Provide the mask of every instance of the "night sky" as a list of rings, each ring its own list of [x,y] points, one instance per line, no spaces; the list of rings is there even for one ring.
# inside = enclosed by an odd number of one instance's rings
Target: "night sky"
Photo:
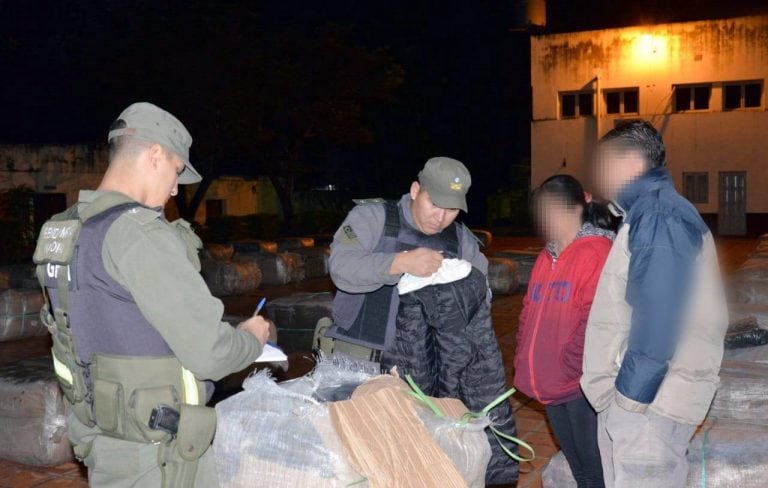
[[[528,32],[519,30],[522,9],[517,1],[260,1],[70,1],[0,0],[0,143],[102,143],[109,124],[124,107],[134,101],[149,100],[174,113],[188,126],[195,140],[193,156],[205,174],[237,173],[250,175],[289,172],[303,185],[335,184],[355,195],[397,195],[429,156],[449,155],[468,163],[476,182],[473,200],[482,206],[483,195],[497,190],[526,187],[523,167],[529,159],[530,83]],[[693,0],[685,1],[550,0],[549,4],[549,32],[749,14],[766,2]]]

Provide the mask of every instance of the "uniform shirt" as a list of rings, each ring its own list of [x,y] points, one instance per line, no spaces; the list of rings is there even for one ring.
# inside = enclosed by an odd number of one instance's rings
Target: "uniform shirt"
[[[161,335],[182,365],[201,379],[217,380],[227,375],[245,368],[261,354],[262,348],[256,337],[221,321],[224,311],[223,302],[212,296],[200,273],[196,253],[184,242],[199,241],[188,227],[166,222],[161,209],[140,208],[134,212],[127,212],[116,219],[107,232],[103,243],[102,256],[104,268],[111,277],[129,291],[144,317]],[[115,192],[80,191],[78,205],[79,212],[95,202],[101,205],[108,199],[108,207],[134,202],[129,197]]]
[[[377,245],[384,231],[386,213],[384,205],[370,204],[362,204],[352,209],[336,234],[331,245],[330,268],[331,277],[338,288],[348,293],[369,293],[385,285],[396,285],[401,278],[401,274],[393,275],[389,273],[396,253],[385,253],[373,252]],[[459,224],[461,257],[487,276],[488,264],[487,258],[480,252],[477,239],[467,228]],[[409,194],[405,194],[398,204],[403,210],[405,218],[401,225],[408,225],[415,228],[411,208],[412,201]]]

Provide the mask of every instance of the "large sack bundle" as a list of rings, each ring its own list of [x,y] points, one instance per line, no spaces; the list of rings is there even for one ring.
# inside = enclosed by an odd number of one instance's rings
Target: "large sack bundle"
[[[290,238],[282,238],[277,240],[278,252],[291,251],[304,248],[310,248],[315,246],[314,238],[310,237],[294,237]]]
[[[0,293],[0,342],[11,341],[28,337],[43,336],[48,332],[40,319],[40,310],[43,306],[44,300],[42,292],[38,289],[20,290],[7,290]]]
[[[519,275],[519,265],[516,261],[506,258],[493,257],[489,259],[488,279],[491,290],[494,295],[506,295],[515,293],[518,290],[520,282]]]
[[[768,364],[731,361],[723,361],[720,373],[720,384],[708,414],[708,418],[729,419],[768,424],[768,394],[766,394],[766,381],[768,381]]]
[[[278,254],[258,253],[236,253],[233,258],[234,262],[244,262],[255,263],[261,271],[262,277],[262,283],[265,285],[284,285],[290,283],[302,282],[306,276],[303,264],[303,257],[297,254],[287,252]]]
[[[302,256],[304,263],[306,278],[315,278],[324,277],[329,275],[329,265],[330,249],[326,247],[313,247],[311,248],[302,248],[291,251],[293,253]]]
[[[764,488],[768,477],[768,426],[723,419],[712,418],[706,422],[692,440],[688,453],[690,468],[687,486],[691,488],[697,488],[702,486],[724,488]]]
[[[268,487],[273,488],[316,487],[349,487],[363,478],[351,468],[344,456],[340,441],[331,424],[327,406],[318,402],[311,397],[293,393],[279,386],[262,371],[243,382],[244,391],[216,404],[217,430],[213,446],[220,486],[224,488]]]
[[[272,241],[252,239],[248,239],[246,240],[240,240],[232,243],[234,253],[269,253],[273,254],[278,252],[278,246],[276,242]]]
[[[8,265],[0,266],[0,270],[3,274],[3,279],[2,288],[29,288],[31,289],[39,287],[36,277],[34,264],[17,264],[15,265]]]
[[[507,250],[494,253],[495,257],[511,259],[515,261],[518,265],[518,280],[520,286],[527,287],[532,273],[533,267],[539,253],[526,251]]]
[[[724,353],[724,360],[768,364],[768,345],[764,345],[762,346],[751,347],[732,349],[726,349]]]
[[[332,309],[333,295],[328,292],[322,293],[301,293],[278,298],[267,302],[266,308],[267,314],[275,323],[278,329],[278,343],[286,352],[299,351],[311,351],[313,347],[313,342],[314,331],[318,321],[322,318],[331,316]]]
[[[435,400],[436,404],[446,416],[439,420],[421,403],[408,394],[400,381],[390,377],[376,376],[372,381],[377,384],[364,383],[379,368],[372,363],[332,359],[322,359],[311,375],[277,385],[264,373],[258,373],[243,382],[244,391],[217,404],[217,432],[213,447],[221,487],[285,487],[308,486],[339,487],[353,486],[370,487],[408,486],[431,487],[458,486],[482,487],[490,451],[487,439],[482,431],[489,419],[472,420],[466,427],[456,420],[467,408],[453,400]],[[324,403],[324,398],[339,397],[338,403]],[[424,418],[430,418],[429,423],[421,423]],[[361,394],[355,390],[362,384]],[[386,455],[370,455],[380,451]]]
[[[493,237],[491,232],[486,230],[476,229],[472,229],[471,231],[480,242],[482,248],[488,248],[492,243]]]
[[[730,302],[745,304],[756,304],[768,306],[768,281],[756,280],[745,281],[740,279],[735,279],[730,282],[728,289],[728,297]]]
[[[210,258],[220,261],[230,261],[234,254],[234,246],[231,244],[206,244],[205,251]]]
[[[52,359],[48,357],[22,360],[0,368],[0,458],[28,465],[57,465],[73,460],[73,455],[71,446],[66,436],[66,419],[61,391],[53,370]]]
[[[262,281],[262,275],[258,265],[252,262],[225,262],[213,260],[201,260],[202,274],[213,295],[220,296],[241,295],[253,293],[260,285]]]

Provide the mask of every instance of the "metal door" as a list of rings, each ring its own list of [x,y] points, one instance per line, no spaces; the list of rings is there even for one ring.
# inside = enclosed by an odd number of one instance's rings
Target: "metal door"
[[[719,201],[718,234],[740,236],[746,235],[746,172],[721,172],[719,175]]]

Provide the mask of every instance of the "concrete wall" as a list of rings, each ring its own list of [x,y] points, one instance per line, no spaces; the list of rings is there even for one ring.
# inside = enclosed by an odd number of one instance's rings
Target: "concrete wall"
[[[669,167],[680,189],[683,173],[689,171],[709,171],[709,203],[696,205],[702,213],[716,213],[718,209],[718,171],[747,171],[747,213],[768,213],[768,193],[761,188],[768,175],[768,115],[764,85],[761,108],[723,111],[723,82],[761,80],[768,80],[768,16],[751,17],[538,36],[533,37],[531,42],[533,101],[532,141],[532,184],[536,185],[559,170],[583,178],[588,178],[587,155],[599,136],[610,130],[621,116],[607,115],[602,90],[639,87],[639,113],[624,118],[647,118],[660,130],[667,145]],[[673,113],[674,84],[713,83],[709,110]],[[559,119],[560,91],[596,90],[596,115],[569,119]]]

